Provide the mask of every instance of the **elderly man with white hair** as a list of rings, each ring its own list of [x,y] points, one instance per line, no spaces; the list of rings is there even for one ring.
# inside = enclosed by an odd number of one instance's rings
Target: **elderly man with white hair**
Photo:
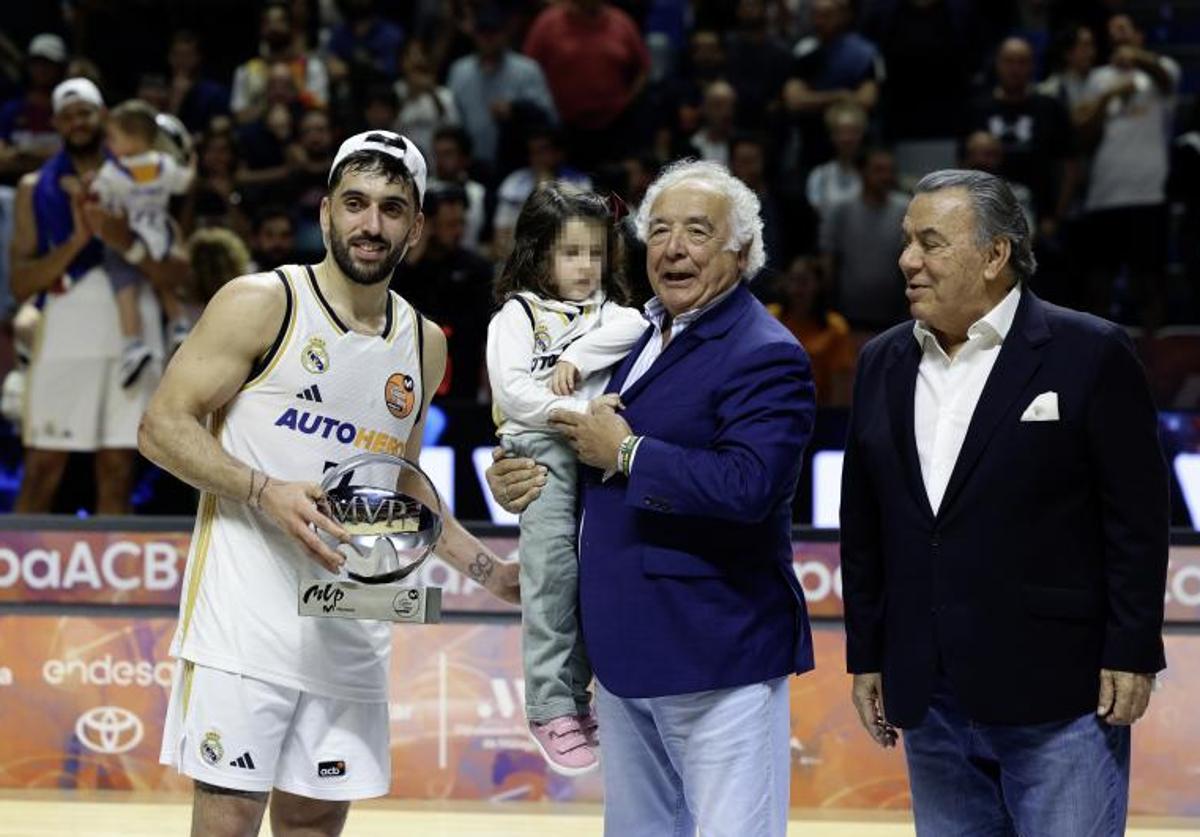
[[[753,298],[745,282],[765,261],[758,198],[716,162],[683,162],[668,168],[650,187],[637,217],[638,234],[647,242],[647,269],[655,295],[644,310],[651,326],[614,373],[608,391],[620,394],[621,409],[551,416],[582,461],[579,547],[580,610],[584,640],[596,675],[605,800],[605,833],[611,837],[691,835],[698,826],[707,837],[785,834],[790,782],[788,676],[813,668],[812,646],[803,594],[791,567],[791,504],[814,419],[814,392],[809,362],[798,342]],[[488,477],[494,494],[514,511],[535,500],[541,478],[531,459],[503,459],[494,464]]]

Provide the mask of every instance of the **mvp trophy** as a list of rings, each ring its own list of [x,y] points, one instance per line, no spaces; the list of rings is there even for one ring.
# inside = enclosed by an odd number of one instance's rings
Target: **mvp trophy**
[[[424,471],[408,460],[384,454],[370,453],[353,457],[327,472],[321,486],[326,495],[321,511],[345,529],[351,538],[347,544],[318,529],[317,533],[323,542],[346,557],[344,568],[350,580],[332,579],[300,579],[298,606],[300,616],[380,620],[410,623],[439,623],[441,612],[441,589],[399,585],[427,561],[442,532],[442,508],[436,490]]]

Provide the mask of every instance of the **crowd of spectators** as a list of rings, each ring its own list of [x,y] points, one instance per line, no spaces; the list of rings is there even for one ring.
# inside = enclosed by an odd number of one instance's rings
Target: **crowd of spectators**
[[[1163,16],[1172,4],[1093,0],[979,2],[944,0],[273,0],[255,5],[216,0],[202,4],[37,4],[6,10],[0,56],[0,245],[11,222],[12,187],[58,149],[49,93],[65,77],[88,76],[112,105],[134,97],[178,118],[195,139],[197,173],[190,192],[174,201],[174,217],[207,266],[193,305],[212,293],[213,264],[265,269],[323,255],[317,212],[333,153],[342,138],[363,128],[393,128],[419,144],[431,167],[425,237],[393,279],[393,287],[447,329],[452,363],[440,396],[481,403],[489,398],[482,362],[493,276],[506,254],[520,205],[539,183],[559,178],[610,194],[614,213],[633,211],[659,167],[684,155],[720,161],[759,193],[769,262],[752,287],[814,355],[822,404],[847,404],[856,349],[867,336],[907,317],[897,260],[907,187],[935,167],[986,169],[1009,179],[1029,214],[1040,267],[1032,286],[1041,296],[1151,331],[1169,324],[1200,322],[1200,121],[1188,95],[1198,80],[1168,54],[1181,36]],[[0,293],[11,319],[16,313],[0,259]],[[224,243],[240,249],[214,260]]]

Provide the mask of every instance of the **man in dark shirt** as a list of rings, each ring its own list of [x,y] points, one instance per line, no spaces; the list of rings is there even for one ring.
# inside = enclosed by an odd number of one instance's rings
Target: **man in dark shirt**
[[[256,270],[262,273],[283,265],[295,263],[301,259],[296,250],[295,232],[296,225],[291,213],[281,205],[270,205],[259,211],[254,218],[251,251]]]
[[[746,127],[765,128],[764,118],[767,110],[778,108],[783,84],[789,72],[791,60],[787,44],[768,29],[766,2],[762,0],[739,0],[737,7],[738,28],[727,36],[726,45],[729,70],[729,79],[737,91],[739,105],[738,124]]]
[[[214,117],[229,114],[230,91],[224,85],[205,77],[200,42],[195,34],[186,30],[179,30],[173,34],[167,58],[170,69],[169,110],[177,116],[192,133],[207,131]]]
[[[480,389],[487,326],[491,309],[491,288],[493,272],[491,263],[462,246],[467,200],[461,187],[447,186],[439,190],[431,190],[425,199],[426,235],[409,256],[405,269],[394,275],[391,286],[424,315],[438,323],[447,334],[448,354],[446,372],[437,396],[476,400]]]
[[[1077,166],[1072,156],[1073,143],[1069,117],[1059,100],[1034,92],[1034,55],[1032,47],[1022,38],[1012,37],[1005,40],[998,49],[996,61],[996,87],[984,98],[974,103],[971,129],[987,131],[1001,141],[1004,152],[999,176],[1024,185],[1032,192],[1036,214],[1043,235],[1051,235],[1067,207],[1074,187]]]
[[[833,153],[824,122],[824,111],[835,102],[852,99],[869,112],[875,107],[884,74],[882,60],[874,44],[850,29],[852,20],[849,0],[813,0],[811,7],[812,36],[799,41],[793,51],[794,63],[790,76],[783,89],[784,109],[799,129],[801,144],[798,163],[802,169],[807,170],[831,158]]]
[[[881,99],[881,113],[885,140],[892,144],[902,141],[945,139],[951,140],[962,133],[963,108],[979,53],[976,31],[980,5],[972,0],[874,0],[863,7],[861,30],[877,44],[888,68],[886,89]]]

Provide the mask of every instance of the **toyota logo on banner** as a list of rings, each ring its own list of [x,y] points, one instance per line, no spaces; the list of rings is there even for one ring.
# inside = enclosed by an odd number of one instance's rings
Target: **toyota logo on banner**
[[[131,750],[139,744],[144,734],[144,726],[141,720],[129,710],[116,706],[100,706],[87,711],[78,718],[75,725],[75,734],[83,745],[94,752],[105,754],[120,754]]]

